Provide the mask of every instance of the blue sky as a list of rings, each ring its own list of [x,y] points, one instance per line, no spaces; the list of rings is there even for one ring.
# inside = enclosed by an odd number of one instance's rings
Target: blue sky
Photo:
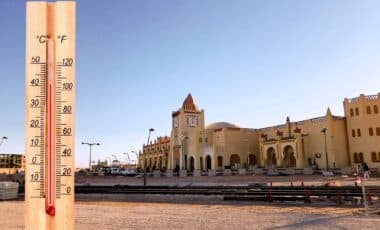
[[[94,149],[94,159],[103,159],[112,154],[118,155],[120,160],[126,160],[121,153],[139,149],[147,137],[147,130],[151,127],[157,129],[153,136],[170,134],[172,111],[180,107],[187,94],[191,92],[199,107],[205,109],[206,123],[218,121],[230,121],[243,127],[258,128],[283,123],[288,115],[294,121],[323,115],[329,105],[334,114],[343,115],[342,101],[346,97],[357,97],[360,93],[377,94],[380,90],[380,1],[364,1],[334,0],[316,1],[192,0],[188,1],[180,0],[111,0],[77,0],[76,113],[76,161],[78,166],[86,166],[88,159],[88,147],[79,144],[83,141],[96,141],[102,144]],[[0,135],[10,138],[1,146],[0,152],[24,153],[25,11],[25,1],[0,0],[0,96],[1,100]]]

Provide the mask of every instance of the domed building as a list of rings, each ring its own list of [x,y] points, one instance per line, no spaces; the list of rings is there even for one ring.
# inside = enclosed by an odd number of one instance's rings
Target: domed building
[[[243,128],[236,124],[222,121],[209,124],[205,126],[204,110],[198,108],[191,94],[186,97],[180,108],[172,112],[172,128],[170,136],[159,139],[143,147],[143,151],[139,156],[140,167],[145,163],[148,169],[168,170],[168,172],[179,171],[182,175],[192,171],[194,176],[199,176],[203,170],[214,176],[216,171],[227,169],[250,169],[254,167],[277,168],[305,168],[324,169],[354,167],[365,162],[372,168],[380,168],[380,150],[378,146],[380,135],[380,92],[378,95],[362,96],[356,98],[344,100],[344,108],[345,116],[334,116],[328,108],[324,116],[298,121],[291,121],[288,116],[283,124],[257,129]]]
[[[259,146],[258,141],[259,133],[253,129],[244,129],[234,124],[227,122],[216,122],[205,126],[204,121],[204,110],[200,110],[194,102],[192,95],[190,93],[184,101],[182,107],[172,113],[172,119],[171,146],[169,155],[168,170],[184,170],[190,171],[200,175],[200,171],[211,171],[211,173],[226,168],[233,168],[246,167],[257,163]]]

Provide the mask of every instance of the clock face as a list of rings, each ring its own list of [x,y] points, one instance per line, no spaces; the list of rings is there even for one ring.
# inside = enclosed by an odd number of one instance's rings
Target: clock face
[[[179,124],[179,120],[178,117],[174,117],[173,120],[173,126],[174,128],[178,128]]]
[[[195,116],[187,116],[187,126],[189,127],[193,127],[197,126],[198,122],[198,118]]]

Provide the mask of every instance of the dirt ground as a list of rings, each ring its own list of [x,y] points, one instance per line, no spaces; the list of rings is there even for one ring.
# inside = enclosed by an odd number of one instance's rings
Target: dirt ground
[[[242,203],[238,204],[216,204],[212,205],[208,204],[170,204],[164,203],[96,202],[76,202],[75,207],[75,229],[195,229],[277,229],[379,229],[380,219],[379,215],[366,217],[356,213],[357,209],[325,207],[274,206],[264,205],[251,205]],[[23,202],[17,201],[0,202],[0,229],[24,229],[23,210]]]

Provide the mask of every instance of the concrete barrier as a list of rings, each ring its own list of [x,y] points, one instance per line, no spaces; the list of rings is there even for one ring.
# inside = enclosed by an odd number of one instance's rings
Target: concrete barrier
[[[16,182],[0,182],[0,200],[4,200],[17,199],[18,194],[18,190],[19,184]]]
[[[273,168],[269,169],[268,168],[267,175],[270,176],[275,176],[279,175],[279,173],[277,169]]]
[[[241,175],[246,175],[246,169],[245,168],[241,168],[238,170],[238,174]]]
[[[303,168],[303,174],[306,175],[312,175],[313,173],[313,169],[311,168]]]
[[[156,177],[160,177],[161,176],[161,172],[159,170],[155,170],[154,172],[153,170],[153,176]]]
[[[287,168],[283,170],[279,173],[281,174],[288,175],[294,175],[295,173],[294,168]]]
[[[187,175],[187,170],[180,170],[179,175],[181,177],[186,177]]]
[[[196,177],[200,177],[201,175],[201,171],[199,170],[194,170],[193,172],[193,176]]]
[[[227,176],[231,176],[232,174],[231,169],[224,169],[224,175]]]
[[[166,170],[166,177],[173,177],[173,171],[171,170]]]
[[[216,171],[211,169],[209,169],[208,172],[208,176],[216,176]]]
[[[264,170],[260,168],[255,168],[253,172],[255,173],[253,174],[259,175],[263,175],[264,174]]]

